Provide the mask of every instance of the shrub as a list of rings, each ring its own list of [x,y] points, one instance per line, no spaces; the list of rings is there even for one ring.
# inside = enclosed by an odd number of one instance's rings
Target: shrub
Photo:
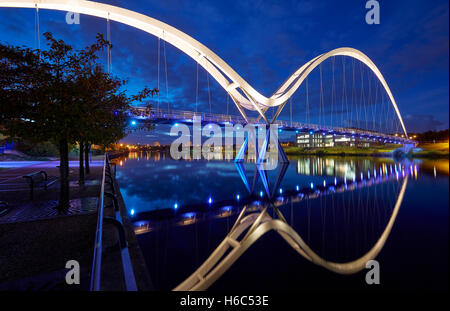
[[[29,156],[33,156],[40,157],[44,156],[51,157],[57,157],[59,154],[58,150],[56,146],[50,142],[46,142],[35,144],[23,141],[24,142],[19,142],[17,145],[17,150],[20,151]]]

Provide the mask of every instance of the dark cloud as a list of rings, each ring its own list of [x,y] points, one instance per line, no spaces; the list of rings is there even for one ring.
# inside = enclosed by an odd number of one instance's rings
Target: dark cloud
[[[413,115],[407,114],[404,118],[405,125],[410,132],[418,133],[423,132],[430,130],[441,130],[444,123],[436,119],[435,116],[427,114],[417,114]]]

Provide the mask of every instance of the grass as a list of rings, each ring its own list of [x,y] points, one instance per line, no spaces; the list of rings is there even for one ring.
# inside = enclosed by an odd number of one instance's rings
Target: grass
[[[391,155],[394,150],[398,148],[398,145],[387,145],[385,146],[363,147],[354,147],[342,146],[330,147],[318,148],[310,149],[312,148],[294,147],[285,147],[284,149],[287,155],[353,155],[376,156],[386,156]]]
[[[0,154],[0,161],[46,161],[50,160],[50,158],[44,157],[23,156],[21,156],[14,154]]]
[[[427,143],[419,144],[417,147],[423,150],[417,151],[412,153],[411,156],[416,157],[448,157],[449,155],[449,142],[447,141],[448,142],[432,143]]]
[[[348,156],[346,155],[361,156],[392,156],[395,150],[401,148],[399,145],[385,145],[383,146],[361,147],[338,146],[334,147],[315,148],[291,147],[285,147],[284,149],[287,155],[320,155],[324,156],[331,155]],[[406,156],[409,157],[426,158],[424,157],[434,158],[449,157],[449,142],[445,142],[441,143],[428,143],[419,145],[420,151],[411,150]]]

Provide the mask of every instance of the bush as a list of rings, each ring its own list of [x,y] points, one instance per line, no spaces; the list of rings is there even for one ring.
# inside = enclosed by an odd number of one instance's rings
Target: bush
[[[33,156],[40,157],[44,156],[49,157],[57,157],[59,154],[58,149],[55,145],[50,142],[36,143],[38,144],[32,144],[28,142],[19,142],[17,145],[17,150],[20,151],[29,156]]]

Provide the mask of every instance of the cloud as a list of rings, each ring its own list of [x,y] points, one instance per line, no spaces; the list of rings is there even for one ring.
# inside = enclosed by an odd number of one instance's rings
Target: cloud
[[[436,119],[435,116],[427,114],[416,114],[414,115],[408,114],[402,118],[404,118],[404,122],[408,132],[413,132],[417,133],[424,132],[430,130],[441,130],[444,123]]]

